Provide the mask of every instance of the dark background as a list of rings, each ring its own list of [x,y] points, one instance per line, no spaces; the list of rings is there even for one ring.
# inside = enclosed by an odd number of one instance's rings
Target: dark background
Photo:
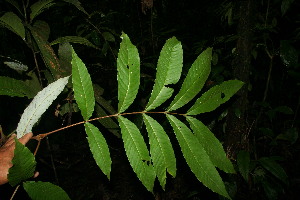
[[[143,100],[150,93],[155,75],[155,69],[160,50],[167,39],[175,36],[182,43],[184,55],[184,74],[202,51],[208,47],[213,47],[214,53],[212,72],[205,86],[205,90],[225,80],[236,79],[244,81],[246,86],[229,102],[215,111],[205,115],[200,119],[210,127],[223,144],[229,158],[235,163],[238,152],[243,149],[249,152],[253,163],[263,157],[275,158],[286,172],[290,183],[286,185],[267,171],[263,170],[264,175],[260,176],[259,171],[262,167],[257,165],[252,168],[248,183],[239,174],[230,176],[220,173],[224,180],[235,195],[233,199],[295,199],[299,197],[300,172],[299,167],[300,144],[298,139],[300,94],[300,77],[298,60],[300,40],[300,1],[295,1],[285,8],[289,1],[285,0],[239,1],[215,0],[142,0],[101,0],[95,1],[81,0],[81,4],[91,16],[90,18],[70,4],[60,1],[53,7],[46,10],[36,18],[47,22],[51,30],[49,42],[63,36],[74,35],[85,37],[99,48],[97,49],[78,44],[73,45],[77,53],[87,66],[93,82],[99,84],[104,90],[103,97],[116,108],[117,101],[116,59],[120,41],[120,35],[123,30],[139,50],[141,61],[141,71],[144,78],[141,83],[139,105],[135,109],[142,110]],[[36,158],[38,163],[37,170],[41,173],[37,180],[52,182],[62,187],[72,199],[219,199],[219,197],[197,181],[186,165],[177,147],[177,142],[173,140],[177,158],[178,172],[176,178],[168,178],[165,192],[156,184],[153,194],[147,192],[131,169],[123,148],[122,141],[103,128],[104,135],[109,145],[113,162],[110,182],[105,177],[97,166],[90,152],[83,127],[77,126],[54,134],[43,140],[41,147]],[[23,80],[27,77],[22,73],[18,73],[4,65],[5,57],[10,57],[28,65],[30,70],[36,70],[31,50],[18,36],[4,28],[0,28],[0,75]],[[27,98],[0,96],[0,123],[5,134],[12,132],[16,127],[21,114],[31,100]],[[67,97],[62,97],[53,103],[34,130],[35,134],[44,133],[82,120],[78,112],[69,113],[56,117],[54,113],[57,105]],[[8,184],[0,187],[0,199],[9,199],[13,190]],[[10,11],[16,12],[11,5],[2,0],[0,4],[0,14]],[[15,199],[25,199],[26,195],[20,188]],[[115,40],[109,41],[102,35],[108,31]],[[45,69],[42,59],[37,57],[41,69]],[[31,141],[29,147],[34,149],[36,141]],[[53,45],[56,52],[57,46]]]

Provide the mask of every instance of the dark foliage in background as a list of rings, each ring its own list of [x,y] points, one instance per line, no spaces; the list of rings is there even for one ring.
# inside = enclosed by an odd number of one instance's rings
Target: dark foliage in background
[[[52,27],[48,42],[67,35],[85,37],[99,48],[92,48],[77,44],[73,46],[87,66],[94,82],[99,84],[104,90],[103,96],[111,101],[112,105],[117,105],[116,58],[120,42],[120,35],[122,31],[127,33],[139,50],[141,58],[141,71],[144,78],[141,84],[142,91],[149,93],[155,73],[155,68],[159,52],[166,39],[175,36],[182,42],[184,51],[185,73],[197,56],[207,47],[214,47],[212,72],[205,86],[206,90],[224,80],[236,78],[245,81],[246,85],[236,98],[202,119],[214,132],[220,140],[224,142],[224,146],[233,162],[239,161],[242,150],[248,152],[250,165],[245,178],[243,173],[225,177],[230,192],[238,199],[296,199],[300,181],[299,162],[300,146],[298,136],[299,126],[300,84],[299,57],[300,35],[300,2],[290,0],[235,1],[223,0],[215,1],[203,0],[199,1],[163,0],[106,0],[94,1],[82,0],[81,4],[90,15],[89,18],[79,11],[62,2],[54,9],[49,9],[39,17]],[[112,151],[113,166],[110,183],[100,172],[93,159],[86,141],[83,127],[78,127],[55,134],[45,141],[37,157],[40,180],[49,180],[65,189],[72,199],[217,199],[218,197],[198,182],[185,166],[178,166],[179,175],[168,183],[165,192],[158,188],[153,196],[142,186],[130,168],[121,142],[107,131],[103,130]],[[21,79],[25,77],[4,65],[5,56],[24,62],[32,71],[35,66],[31,51],[23,42],[7,29],[0,28],[0,75]],[[26,98],[0,96],[0,122],[5,133],[12,132],[19,116],[30,101]],[[63,116],[55,117],[53,112],[45,116],[35,131],[38,133],[50,131],[62,126],[82,120],[78,113],[69,113]],[[288,184],[284,183],[263,164],[264,157],[282,166],[288,176]],[[14,10],[7,2],[0,1],[0,14]],[[9,186],[1,186],[0,191],[9,197],[12,190]],[[17,198],[24,199],[24,194],[20,192]],[[43,66],[42,58],[38,58],[38,62]],[[141,107],[146,102],[140,101]],[[56,45],[53,50],[57,51]]]

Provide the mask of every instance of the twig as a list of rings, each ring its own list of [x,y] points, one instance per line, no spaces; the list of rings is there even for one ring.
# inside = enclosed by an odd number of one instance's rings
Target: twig
[[[155,55],[154,39],[153,28],[153,11],[151,6],[151,10],[150,23],[150,29],[151,33],[152,47],[153,55]]]
[[[267,49],[266,50],[266,51],[270,59],[270,61],[268,75],[266,84],[263,98],[262,102],[265,102],[267,97],[267,92],[268,94],[270,80],[273,66],[273,60],[274,56],[271,55]]]
[[[39,79],[41,87],[43,87],[41,74],[40,71],[36,56],[36,52],[35,54],[33,47],[32,49],[34,60],[38,74]]]
[[[13,199],[20,186],[19,184],[15,189],[10,199],[11,200]]]
[[[295,121],[296,121],[299,109],[300,105],[300,95],[298,98],[298,103],[296,109],[294,113],[294,118],[291,126],[293,129],[294,125]]]
[[[87,120],[88,121],[83,121],[73,124],[57,129],[53,131],[37,135],[32,138],[32,139],[36,139],[38,141],[42,140],[42,139],[51,134],[57,132],[64,130],[71,127],[86,123],[87,122],[95,121],[101,119],[114,117],[126,115],[143,114],[162,114],[179,115],[185,116],[188,114],[173,113],[165,111],[160,112],[156,112],[140,111],[136,111],[138,112],[125,113],[121,113],[110,115],[99,117]]]
[[[49,139],[50,138],[46,137],[47,146],[50,152],[50,158],[52,167],[54,174],[55,179],[57,184],[59,185],[58,175],[57,174],[56,167],[54,163],[54,159],[53,156],[54,158],[52,151],[51,145],[50,144]]]
[[[265,29],[267,26],[267,22],[269,13],[270,1],[271,0],[268,0],[267,5],[267,7],[265,19]]]

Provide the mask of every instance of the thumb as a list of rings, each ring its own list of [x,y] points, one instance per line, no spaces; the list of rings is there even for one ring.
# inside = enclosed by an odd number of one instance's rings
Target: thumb
[[[24,145],[32,138],[33,134],[31,132],[24,135],[24,136],[19,139],[20,143],[22,143]]]

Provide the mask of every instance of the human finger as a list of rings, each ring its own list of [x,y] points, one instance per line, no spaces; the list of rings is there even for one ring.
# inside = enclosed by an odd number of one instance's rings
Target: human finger
[[[19,139],[20,143],[22,143],[24,145],[31,139],[33,135],[31,131],[30,133],[25,134],[24,136]]]
[[[14,143],[14,140],[16,136],[16,134],[12,134],[8,139],[3,146],[3,147],[7,148],[8,147]]]
[[[39,176],[39,172],[37,172],[39,171],[35,172],[33,178],[35,178]]]

